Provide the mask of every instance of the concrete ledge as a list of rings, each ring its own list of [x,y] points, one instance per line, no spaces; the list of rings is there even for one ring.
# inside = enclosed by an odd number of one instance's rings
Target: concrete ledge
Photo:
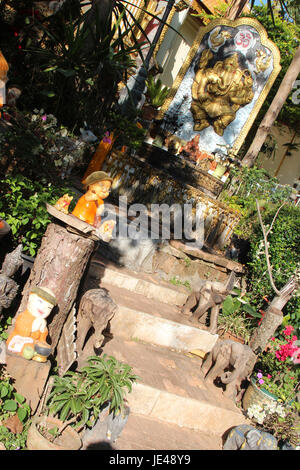
[[[241,424],[246,423],[246,419],[238,409],[231,409],[222,407],[221,402],[219,406],[208,402],[207,400],[197,400],[180,396],[164,391],[159,390],[143,384],[134,384],[132,392],[126,396],[131,412],[157,419],[191,429],[218,434],[222,434],[231,427]]]
[[[156,284],[139,278],[124,274],[119,271],[105,267],[103,275],[101,278],[101,283],[105,283],[135,292],[149,298],[172,305],[182,306],[186,301],[189,294],[188,292],[183,292],[178,289],[170,288]]]
[[[149,343],[174,349],[180,351],[190,351],[197,349],[206,352],[210,352],[218,339],[218,334],[214,335],[206,331],[159,317],[119,305],[118,310],[111,321],[111,329],[112,333],[127,339],[138,339]]]

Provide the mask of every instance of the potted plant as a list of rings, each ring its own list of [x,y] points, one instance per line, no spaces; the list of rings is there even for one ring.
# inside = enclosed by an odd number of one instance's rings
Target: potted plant
[[[298,364],[300,363],[300,350],[297,336],[293,334],[294,328],[289,325],[284,328],[279,334],[277,338],[273,337],[264,352],[260,354],[259,358],[255,366],[254,374],[251,378],[251,382],[248,387],[243,398],[243,407],[246,412],[251,405],[270,402],[279,400],[284,403],[288,404],[295,399],[296,394],[299,389],[300,372]]]
[[[82,442],[79,435],[72,427],[60,420],[51,416],[34,416],[30,427],[28,431],[27,440],[27,450],[77,450],[81,448]]]
[[[106,419],[108,424],[107,433],[109,439],[112,435],[115,441],[117,436],[115,431],[112,427],[117,426],[119,435],[126,423],[129,414],[129,410],[125,403],[125,396],[126,388],[129,393],[132,389],[132,384],[139,378],[132,373],[132,369],[129,365],[121,363],[111,356],[105,354],[101,357],[95,356],[90,356],[87,360],[87,365],[80,370],[75,372],[69,371],[62,377],[55,376],[51,391],[47,399],[47,407],[51,416],[55,417],[66,424],[72,426],[78,433],[87,428],[91,429],[95,426],[99,417]]]
[[[218,317],[218,334],[225,339],[232,339],[238,342],[249,344],[253,327],[253,323],[252,319],[260,316],[250,304],[250,298],[247,294],[243,294],[240,289],[234,288],[233,293],[228,295],[223,302],[221,311]]]
[[[147,89],[146,96],[146,102],[142,109],[142,118],[149,121],[153,120],[157,116],[159,108],[161,107],[165,100],[169,92],[169,88],[163,85],[160,79],[155,80],[153,76],[150,75],[146,82]]]
[[[299,403],[293,403],[291,406],[287,407],[276,401],[274,401],[268,404],[254,404],[249,407],[247,411],[247,415],[252,421],[254,426],[259,430],[272,434],[277,440],[279,449],[287,450],[292,449],[299,448],[300,442],[300,434]]]

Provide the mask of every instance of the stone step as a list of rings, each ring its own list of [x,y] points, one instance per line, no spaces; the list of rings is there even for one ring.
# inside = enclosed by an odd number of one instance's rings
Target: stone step
[[[180,308],[151,299],[131,291],[111,285],[101,281],[100,287],[107,289],[111,297],[118,305],[118,310],[110,322],[112,333],[125,339],[135,339],[180,351],[188,352],[197,349],[205,353],[211,351],[219,336],[191,325],[187,316],[183,315]]]
[[[107,284],[129,290],[150,299],[154,299],[167,304],[181,306],[185,303],[190,293],[189,289],[181,285],[175,286],[170,283],[157,278],[155,276],[145,273],[137,273],[103,258],[103,257],[96,254],[91,261],[89,271],[89,278],[94,279],[97,285],[98,279],[101,284]]]
[[[182,354],[169,349],[137,341],[131,341],[115,336],[103,346],[103,353],[113,356],[119,360],[132,366],[134,372],[142,379],[133,386],[132,392],[127,394],[128,403],[132,412],[139,415],[190,429],[213,434],[220,436],[230,428],[247,421],[244,416],[234,403],[223,395],[221,389],[204,381],[201,369],[202,360],[197,356]]]
[[[205,432],[196,431],[146,416],[140,415],[130,412],[128,420],[124,429],[116,442],[112,444],[113,448],[117,450],[222,450],[222,438],[218,435]],[[188,454],[180,461],[183,463],[189,463],[190,456]],[[156,463],[152,461],[153,466]],[[178,459],[175,463],[179,463]]]

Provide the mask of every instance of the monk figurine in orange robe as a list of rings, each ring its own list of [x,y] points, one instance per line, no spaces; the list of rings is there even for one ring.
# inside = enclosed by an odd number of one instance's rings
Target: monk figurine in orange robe
[[[14,327],[6,342],[8,351],[21,355],[27,359],[33,359],[41,362],[45,362],[47,355],[51,353],[51,348],[46,342],[48,334],[46,319],[49,315],[56,304],[56,299],[52,291],[45,287],[33,287],[30,292],[26,310],[19,314],[16,319]],[[42,350],[42,356],[38,355]]]
[[[101,216],[104,210],[104,199],[108,197],[113,179],[106,173],[102,171],[97,171],[89,175],[83,182],[87,191],[78,201],[72,213],[75,216],[99,230],[101,223]],[[115,225],[113,221],[108,221],[105,223],[111,222],[109,226],[111,233]]]

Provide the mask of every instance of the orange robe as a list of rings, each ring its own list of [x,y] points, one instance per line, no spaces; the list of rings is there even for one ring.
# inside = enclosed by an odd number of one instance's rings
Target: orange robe
[[[13,330],[6,341],[8,350],[15,352],[22,353],[23,347],[29,345],[33,346],[36,341],[46,342],[46,339],[48,335],[48,330],[46,327],[44,332],[38,331],[32,331],[32,324],[36,318],[27,310],[27,309],[19,315],[16,320]]]
[[[85,199],[85,195],[84,195],[82,196],[81,196],[76,205],[72,213],[75,216],[82,220],[91,225],[94,225],[96,215],[97,207],[104,203],[103,199],[98,199],[98,201],[88,201]]]

